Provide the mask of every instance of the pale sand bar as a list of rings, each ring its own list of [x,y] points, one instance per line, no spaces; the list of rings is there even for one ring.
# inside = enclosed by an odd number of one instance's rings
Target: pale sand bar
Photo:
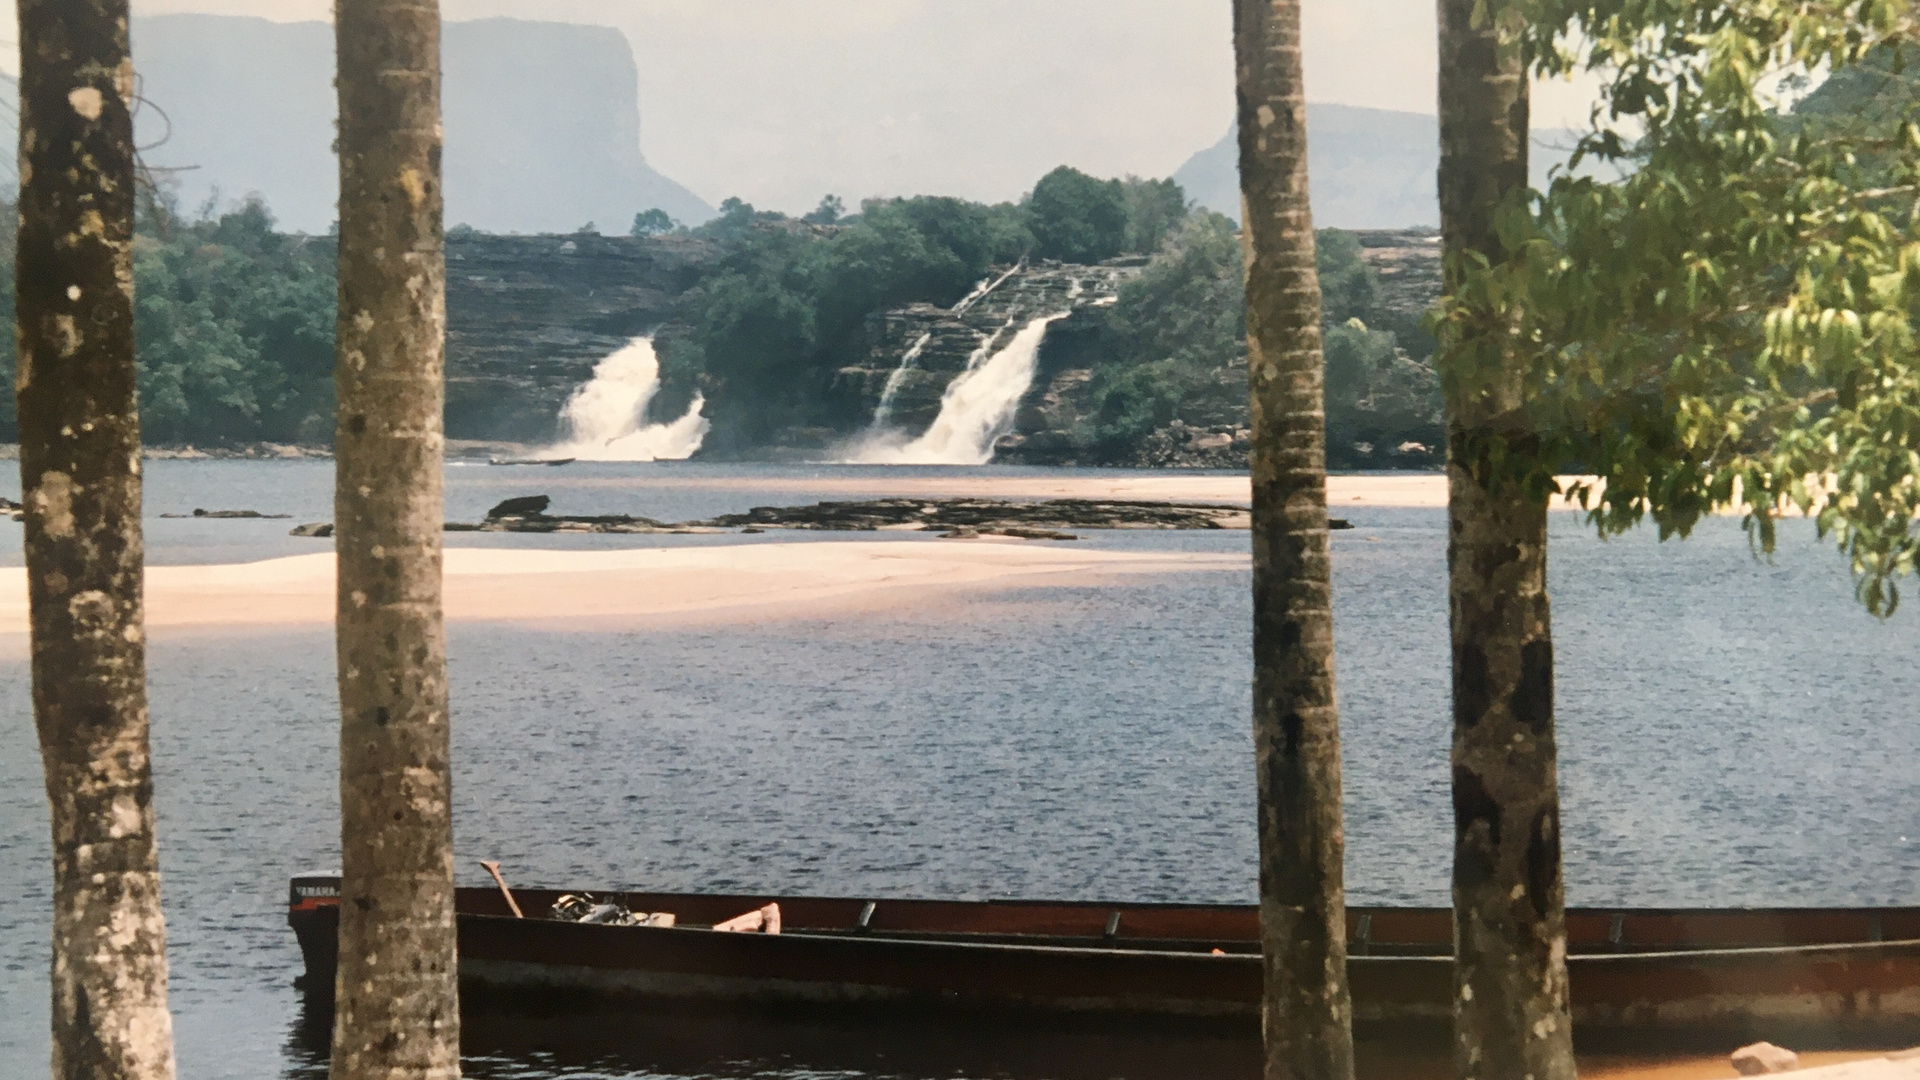
[[[444,606],[450,621],[546,622],[577,625],[708,621],[733,622],[869,609],[906,603],[929,593],[987,590],[1053,584],[1083,584],[1128,575],[1248,568],[1248,554],[1092,551],[1065,544],[985,538],[966,541],[860,539],[742,543],[588,551],[448,547]],[[243,564],[147,568],[147,625],[152,628],[291,626],[329,623],[334,611],[334,557],[330,551]],[[1157,475],[949,477],[847,476],[737,479],[650,477],[647,486],[812,491],[858,496],[1069,498],[1245,504],[1251,496],[1246,475],[1171,472]],[[1440,509],[1446,506],[1446,477],[1440,474],[1332,475],[1327,486],[1331,513],[1359,507]],[[27,625],[24,569],[0,567],[0,634],[24,634]]]
[[[857,540],[762,542],[595,551],[570,551],[456,547],[446,550],[445,609],[449,620],[535,622],[592,625],[703,621],[731,622],[881,608],[944,593],[1097,582],[1130,575],[1246,569],[1249,556],[1199,553],[1138,553],[1077,549],[1070,544],[984,538],[973,540]],[[150,567],[147,572],[147,625],[151,628],[293,626],[331,623],[335,605],[334,556],[331,551],[243,564]],[[0,633],[24,634],[27,628],[25,570],[17,567],[0,571]]]

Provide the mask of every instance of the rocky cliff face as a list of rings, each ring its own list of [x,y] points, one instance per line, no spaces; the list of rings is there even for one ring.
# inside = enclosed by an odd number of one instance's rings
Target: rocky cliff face
[[[442,43],[446,221],[495,232],[569,230],[592,220],[607,231],[624,232],[635,213],[657,207],[691,225],[711,219],[713,212],[699,197],[651,168],[641,154],[637,68],[627,38],[611,27],[504,19],[445,22]],[[282,227],[320,236],[334,219],[339,177],[334,153],[334,32],[326,22],[278,22],[256,17],[181,14],[136,16],[131,28],[145,99],[160,107],[140,110],[135,122],[147,163],[162,169],[189,210],[216,194],[221,202],[256,192],[272,207]]]
[[[1051,327],[1041,354],[1042,373],[1035,380],[1036,389],[1047,384],[1046,361],[1058,338],[1075,334],[1074,325],[1116,301],[1120,284],[1138,274],[1145,258],[1125,258],[1094,266],[1045,262],[997,268],[976,292],[948,309],[921,302],[870,316],[866,336],[875,344],[865,362],[838,370],[835,390],[859,403],[860,410],[879,424],[918,434],[938,417],[945,388],[976,361],[992,355],[1033,319],[1065,312],[1073,313]]]
[[[590,235],[454,235],[447,240],[447,432],[449,437],[544,442],[556,436],[559,412],[574,389],[588,381],[597,362],[672,316],[679,298],[709,270],[718,252],[710,242],[690,237],[631,238]]]
[[[1361,230],[1354,234],[1360,242],[1363,258],[1379,276],[1382,308],[1395,315],[1417,322],[1440,296],[1443,288],[1440,236],[1436,229]]]
[[[644,239],[590,235],[455,235],[448,237],[448,436],[543,443],[556,436],[558,415],[572,391],[590,379],[595,365],[633,337],[682,316],[680,298],[713,267],[719,251],[711,242],[685,236]],[[834,384],[854,414],[917,435],[934,422],[947,386],[978,356],[989,356],[1033,319],[1065,311],[1072,314],[1050,326],[1032,385],[1019,404],[1013,431],[999,442],[996,460],[1013,463],[1070,463],[1086,454],[1076,439],[1093,407],[1093,370],[1101,358],[1106,310],[1145,261],[1136,257],[1093,266],[1041,262],[996,270],[975,294],[948,309],[919,303],[870,316],[866,330],[873,347],[864,362],[839,369]],[[1138,447],[1134,465],[1154,467],[1243,467],[1249,440],[1244,359],[1219,371],[1216,388]],[[1378,272],[1384,310],[1412,325],[1441,291],[1439,240],[1430,229],[1359,233],[1363,256]],[[1346,467],[1423,467],[1433,464],[1439,445],[1336,447]],[[809,442],[824,445],[848,434],[822,431]],[[1420,403],[1382,401],[1381,408],[1403,411]]]
[[[1000,439],[996,461],[1021,464],[1076,464],[1086,452],[1075,436],[1095,407],[1093,369],[1101,349],[1098,319],[1064,320],[1049,336],[1034,385],[1020,406],[1013,433]],[[1123,464],[1139,467],[1245,468],[1251,438],[1244,353],[1237,361],[1217,373],[1214,384],[1190,404],[1186,415],[1151,433]],[[1443,289],[1438,232],[1430,229],[1360,231],[1361,255],[1379,276],[1380,310],[1401,326],[1415,326]],[[1436,465],[1443,450],[1439,439],[1428,435],[1426,442],[1398,438],[1390,445],[1372,442],[1328,446],[1334,468],[1428,468]],[[1377,415],[1382,430],[1439,430],[1439,414],[1424,400],[1403,400],[1405,394],[1377,393],[1360,403],[1360,412]],[[1425,363],[1402,356],[1395,364]]]

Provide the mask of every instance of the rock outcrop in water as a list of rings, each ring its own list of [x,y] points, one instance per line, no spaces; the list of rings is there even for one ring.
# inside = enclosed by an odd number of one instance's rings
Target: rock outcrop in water
[[[892,498],[849,502],[825,502],[803,507],[757,507],[743,514],[723,515],[701,524],[712,526],[847,531],[903,530],[940,531],[970,529],[982,532],[1011,530],[1114,529],[1195,530],[1249,528],[1248,510],[1245,506],[1138,501],[1065,499],[1030,502],[962,498],[948,499]]]
[[[1189,504],[1149,501],[1068,499],[1017,501],[977,498],[916,499],[904,498],[824,502],[798,507],[756,507],[744,513],[721,515],[710,520],[670,523],[633,515],[547,515],[547,496],[526,496],[502,501],[479,523],[447,522],[446,531],[522,532],[539,533],[570,532],[650,534],[714,533],[737,529],[751,534],[774,529],[821,531],[931,531],[955,536],[1002,535],[1033,539],[1074,539],[1059,529],[1212,530],[1250,528],[1249,508],[1232,504]],[[331,525],[319,523],[295,527],[292,536],[330,537]],[[1331,519],[1331,529],[1352,528],[1345,520]]]
[[[197,519],[285,519],[290,518],[291,514],[269,514],[250,509],[236,510],[208,510],[196,507],[190,514],[164,513],[157,515],[161,518],[182,519],[188,518]]]
[[[622,534],[693,534],[723,531],[700,523],[674,524],[634,515],[550,515],[535,511],[522,513],[492,513],[480,523],[447,522],[444,529],[449,532],[585,533]]]

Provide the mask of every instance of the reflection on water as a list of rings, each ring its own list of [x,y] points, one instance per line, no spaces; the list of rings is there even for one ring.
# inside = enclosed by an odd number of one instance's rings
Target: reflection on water
[[[1116,1026],[1080,1023],[1063,1029],[1057,1022],[1005,1020],[982,1026],[913,1019],[876,1024],[767,1014],[713,1013],[690,1008],[661,1013],[590,1010],[561,1012],[488,1006],[462,1010],[462,1075],[477,1080],[550,1080],[611,1077],[953,1078],[994,1077],[1009,1080],[1189,1080],[1194,1077],[1254,1080],[1259,1074],[1259,1044],[1251,1031],[1184,1031],[1155,1036]],[[288,1080],[325,1080],[332,1013],[323,1003],[304,1001],[287,1039]]]
[[[463,623],[450,628],[457,846],[464,883],[482,884],[474,859],[501,858],[515,883],[580,887],[1128,900],[1249,901],[1254,879],[1247,575],[1220,571],[944,599],[937,608],[726,626],[587,633]],[[1753,561],[1736,522],[1710,521],[1685,545],[1636,535],[1603,545],[1558,514],[1552,560],[1569,900],[1593,905],[1892,904],[1920,896],[1920,723],[1914,604],[1884,625],[1857,610],[1838,556],[1789,526],[1776,564]],[[331,633],[315,627],[284,633],[167,633],[150,655],[156,790],[181,1076],[204,1080],[323,1076],[326,1039],[291,986],[301,963],[283,911],[287,875],[337,865],[337,730]],[[1439,511],[1347,511],[1358,528],[1334,536],[1336,628],[1347,791],[1350,894],[1355,903],[1445,903],[1450,844],[1444,517]],[[469,1075],[524,1078],[718,1076],[1094,1076],[1253,1075],[1250,1043],[1136,1046],[1033,1033],[874,1032],[790,1024],[482,1016],[468,1026]],[[46,1064],[47,823],[23,656],[0,656],[0,1019],[0,1077],[39,1075]],[[503,496],[549,490],[571,510],[694,516],[804,497],[755,487],[804,482],[803,470],[712,470],[715,487],[646,488],[661,468],[573,473],[564,492],[547,470],[458,469],[453,515],[472,515]],[[149,510],[242,507],[320,517],[327,508],[328,463],[154,463]],[[167,521],[174,562],[279,554],[287,523]],[[1246,533],[1088,534],[1080,546],[1244,553]],[[500,543],[633,546],[707,538],[510,536]]]

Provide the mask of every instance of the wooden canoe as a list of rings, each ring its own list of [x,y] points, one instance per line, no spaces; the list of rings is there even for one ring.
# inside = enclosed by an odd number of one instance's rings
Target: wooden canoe
[[[1256,1020],[1262,981],[1253,906],[920,900],[595,892],[636,912],[673,912],[678,925],[668,928],[584,924],[547,918],[561,890],[514,889],[525,918],[515,918],[496,889],[460,888],[456,899],[462,987],[467,993],[501,991],[523,1000],[566,993],[657,1002],[908,1010],[925,1013],[1026,1012],[1245,1024]],[[1586,1038],[1662,1036],[1721,1044],[1762,1037],[1803,1046],[1920,1043],[1920,908],[1874,909],[1576,909],[1568,911],[1569,971],[1576,1029]],[[1443,1032],[1451,1017],[1451,913],[1445,909],[1358,907],[1349,909],[1349,975],[1358,1030]],[[289,921],[304,953],[309,985],[324,991],[334,983],[339,882],[336,875],[301,875],[291,882]],[[708,926],[776,902],[784,925],[780,934],[713,932]]]

